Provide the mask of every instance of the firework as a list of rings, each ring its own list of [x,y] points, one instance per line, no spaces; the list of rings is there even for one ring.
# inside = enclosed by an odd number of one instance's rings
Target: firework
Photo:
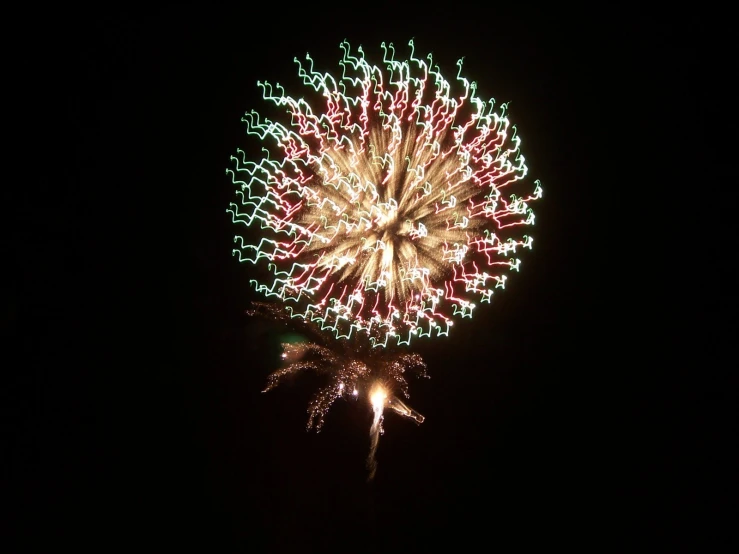
[[[320,430],[324,423],[325,415],[335,401],[341,398],[365,398],[374,405],[373,395],[380,387],[384,395],[383,405],[403,416],[412,419],[420,424],[425,419],[402,402],[394,392],[409,398],[407,373],[426,378],[426,365],[419,354],[389,350],[380,351],[371,347],[369,342],[358,339],[350,342],[329,340],[325,332],[305,321],[300,325],[292,324],[306,339],[301,342],[282,344],[282,367],[270,374],[264,393],[272,390],[288,378],[311,370],[326,379],[326,383],[315,395],[309,405],[308,429]],[[246,313],[280,321],[290,320],[290,314],[277,305],[255,303],[254,308]]]
[[[425,420],[423,416],[405,404],[398,395],[409,398],[407,375],[412,374],[426,378],[426,365],[419,354],[372,348],[368,340],[337,341],[306,320],[293,321],[288,312],[276,304],[255,303],[254,308],[246,313],[283,322],[287,320],[304,335],[305,341],[282,344],[282,366],[269,375],[267,385],[263,392],[271,391],[286,379],[308,371],[314,372],[325,378],[326,382],[313,397],[308,408],[309,415],[307,428],[319,431],[323,426],[326,414],[335,401],[348,398],[368,401],[374,414],[370,432],[371,447],[367,462],[370,480],[374,477],[376,467],[375,456],[382,429],[384,413],[386,408],[419,424]]]
[[[234,222],[258,230],[235,237],[235,256],[266,269],[267,278],[251,280],[258,292],[285,305],[292,317],[310,321],[341,339],[365,335],[375,347],[409,344],[414,337],[446,336],[455,319],[471,317],[478,303],[490,302],[495,290],[504,288],[509,274],[519,270],[519,250],[532,247],[532,237],[524,230],[535,222],[531,204],[542,195],[540,182],[526,180],[527,168],[516,130],[507,117],[507,105],[477,97],[476,84],[461,76],[461,59],[455,80],[446,80],[430,56],[416,57],[412,40],[408,60],[396,61],[393,44],[383,45],[383,66],[369,64],[361,47],[354,51],[343,41],[339,77],[316,71],[310,55],[296,64],[306,90],[304,98],[289,97],[281,85],[259,82],[264,98],[286,113],[283,122],[269,120],[252,111],[244,115],[247,132],[265,143],[263,158],[254,162],[240,149],[227,170],[237,188],[238,202],[229,205]]]

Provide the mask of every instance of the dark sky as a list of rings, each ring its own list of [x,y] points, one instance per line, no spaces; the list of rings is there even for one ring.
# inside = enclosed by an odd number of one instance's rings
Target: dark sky
[[[722,542],[736,516],[736,381],[722,347],[736,339],[729,295],[714,300],[705,289],[733,282],[734,273],[708,261],[735,251],[733,234],[697,223],[696,214],[727,198],[683,184],[712,162],[707,120],[715,113],[704,87],[711,72],[698,33],[711,34],[702,23],[616,14],[558,13],[513,17],[488,7],[439,12],[346,4],[339,10],[262,3],[259,11],[181,8],[148,12],[63,13],[39,41],[43,130],[35,134],[45,150],[62,156],[33,192],[21,191],[31,228],[13,235],[23,270],[14,282],[5,322],[24,362],[6,390],[12,415],[9,481],[21,490],[8,525],[29,544],[46,539],[104,553],[122,544],[140,549],[267,552],[401,551],[582,547],[598,553],[636,544],[672,551]],[[255,295],[248,287],[249,267],[231,258],[233,227],[225,210],[234,193],[225,172],[231,153],[248,142],[240,118],[244,111],[264,108],[256,80],[278,81],[297,93],[301,87],[292,58],[309,52],[324,70],[336,71],[344,37],[377,61],[382,41],[394,41],[400,52],[411,37],[419,53],[432,51],[447,75],[464,55],[466,76],[478,82],[480,95],[509,101],[532,176],[543,181],[545,195],[538,205],[534,248],[503,294],[446,338],[418,345],[432,379],[412,381],[410,405],[427,417],[421,427],[389,413],[379,448],[377,478],[368,485],[364,466],[371,413],[360,404],[337,402],[320,434],[305,432],[306,406],[318,383],[311,375],[264,395],[260,392],[278,361],[279,330],[243,315]],[[679,225],[664,215],[681,213]]]

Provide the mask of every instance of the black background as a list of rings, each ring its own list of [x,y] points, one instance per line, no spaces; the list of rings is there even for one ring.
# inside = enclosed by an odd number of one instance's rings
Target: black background
[[[645,18],[632,13],[536,12],[514,16],[490,7],[396,8],[381,4],[295,7],[265,3],[247,10],[183,7],[149,11],[63,12],[37,30],[34,98],[36,162],[49,168],[19,181],[16,226],[10,236],[15,266],[4,322],[18,369],[7,374],[8,483],[16,491],[6,529],[29,547],[48,541],[103,552],[119,547],[174,550],[286,552],[581,548],[596,552],[650,545],[650,549],[711,551],[729,545],[736,518],[736,377],[725,347],[734,341],[733,293],[711,294],[736,279],[720,260],[732,260],[736,241],[724,209],[733,205],[726,182],[708,171],[722,165],[720,140],[708,130],[709,121],[723,115],[711,78],[726,72],[717,28],[693,18]],[[418,53],[432,51],[445,74],[454,75],[456,59],[465,56],[464,75],[477,81],[479,95],[510,101],[510,118],[517,124],[532,177],[543,181],[544,197],[536,206],[535,244],[504,293],[445,338],[418,344],[432,379],[411,382],[411,405],[427,417],[420,427],[389,413],[379,448],[377,478],[369,484],[364,466],[371,413],[363,404],[336,403],[321,434],[305,432],[307,402],[319,381],[308,375],[265,395],[260,392],[278,361],[280,329],[243,315],[252,299],[248,268],[231,257],[234,229],[225,210],[234,192],[225,171],[236,148],[248,144],[241,114],[265,108],[256,80],[279,82],[297,95],[301,88],[293,58],[309,52],[321,71],[336,72],[343,38],[379,62],[381,41],[394,42],[401,56],[412,37]]]

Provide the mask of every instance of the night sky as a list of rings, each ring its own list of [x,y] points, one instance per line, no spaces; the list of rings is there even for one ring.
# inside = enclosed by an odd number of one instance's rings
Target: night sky
[[[148,12],[61,13],[38,45],[45,84],[37,92],[43,125],[35,134],[40,158],[59,160],[19,197],[19,230],[10,237],[18,259],[3,325],[22,362],[9,380],[4,404],[11,407],[8,481],[18,492],[6,528],[30,546],[44,541],[107,553],[125,545],[138,551],[190,549],[205,552],[406,552],[585,548],[589,553],[646,547],[653,551],[721,551],[737,526],[736,378],[723,347],[736,341],[732,293],[714,299],[709,290],[735,282],[735,274],[712,261],[736,252],[734,233],[698,222],[699,213],[729,199],[701,168],[721,162],[706,126],[716,104],[705,93],[709,62],[695,37],[707,26],[615,14],[535,13],[516,18],[488,7],[452,8],[452,13],[347,4],[340,10],[261,3],[263,11],[180,8]],[[380,42],[394,42],[400,57],[411,37],[418,52],[432,52],[448,79],[456,74],[455,60],[465,57],[464,76],[477,81],[479,95],[509,102],[531,173],[543,182],[544,196],[536,205],[535,243],[504,291],[444,338],[412,344],[428,363],[429,380],[411,380],[409,404],[427,418],[421,426],[388,412],[379,446],[377,477],[368,484],[365,463],[371,412],[365,404],[339,400],[329,413],[322,433],[306,432],[308,400],[321,382],[310,374],[262,395],[267,376],[279,363],[281,327],[244,315],[256,295],[249,287],[250,267],[231,257],[235,229],[225,211],[234,194],[225,170],[235,149],[253,143],[240,119],[244,111],[265,109],[256,80],[279,82],[296,96],[303,91],[293,59],[309,52],[321,71],[339,72],[340,40],[363,46],[369,60],[381,62]],[[700,172],[706,188],[682,186]]]

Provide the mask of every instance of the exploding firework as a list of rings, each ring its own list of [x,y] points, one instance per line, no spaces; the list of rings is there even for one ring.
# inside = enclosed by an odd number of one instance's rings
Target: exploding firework
[[[286,95],[282,85],[259,82],[264,98],[288,113],[284,123],[264,118],[252,110],[243,117],[248,132],[266,143],[263,159],[252,161],[239,149],[228,172],[237,188],[238,201],[228,208],[236,224],[258,228],[257,238],[235,237],[235,256],[267,269],[267,278],[251,281],[257,291],[285,305],[293,317],[309,321],[343,339],[363,333],[374,346],[408,345],[414,337],[447,336],[454,319],[471,317],[478,303],[490,302],[495,290],[504,288],[509,273],[520,268],[519,250],[532,247],[532,237],[523,230],[535,222],[531,204],[542,195],[540,182],[526,180],[527,168],[516,130],[507,117],[507,105],[477,97],[475,84],[462,76],[460,59],[455,83],[444,78],[430,55],[416,58],[411,40],[409,60],[396,61],[394,46],[382,44],[384,66],[369,64],[360,46],[354,54],[347,42],[342,42],[341,76],[317,72],[309,55],[305,65],[295,58],[307,95],[297,99]]]
[[[286,379],[308,371],[314,372],[324,377],[326,382],[313,397],[309,405],[308,429],[320,431],[327,413],[335,401],[344,398],[368,401],[374,414],[370,432],[371,445],[367,463],[371,479],[376,469],[375,456],[380,436],[383,432],[382,425],[385,409],[389,409],[402,416],[413,420],[419,425],[425,418],[406,404],[400,397],[409,398],[407,375],[412,374],[426,378],[426,365],[419,354],[372,348],[368,340],[337,341],[306,320],[293,321],[288,312],[276,304],[254,303],[254,309],[246,313],[284,322],[290,320],[291,326],[301,332],[306,340],[298,343],[282,343],[282,367],[270,374],[264,393],[272,390]]]

